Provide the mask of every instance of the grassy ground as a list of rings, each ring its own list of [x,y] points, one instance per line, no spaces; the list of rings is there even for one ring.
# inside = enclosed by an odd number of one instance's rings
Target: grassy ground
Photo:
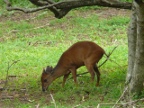
[[[8,71],[8,82],[6,86],[7,89],[3,91],[0,91],[1,97],[0,106],[4,108],[6,107],[23,108],[40,108],[80,108],[87,107],[91,108],[95,107],[100,103],[115,103],[123,91],[125,79],[127,68],[127,38],[126,33],[127,27],[129,20],[129,16],[130,12],[126,10],[121,10],[105,8],[95,9],[90,10],[86,9],[74,10],[70,12],[67,16],[62,19],[55,19],[50,12],[43,11],[35,13],[30,14],[26,14],[19,12],[1,13],[0,16],[0,70],[0,89],[5,85],[6,76]],[[114,47],[118,46],[117,48],[110,57],[114,61],[109,61],[100,68],[101,76],[100,87],[96,87],[90,83],[90,75],[86,74],[80,77],[78,77],[79,85],[76,87],[72,79],[68,80],[64,88],[61,87],[62,78],[58,79],[52,83],[48,91],[44,94],[41,90],[40,78],[42,69],[48,65],[55,66],[58,60],[61,55],[69,46],[78,41],[82,41],[83,40],[89,40],[95,42],[105,49],[106,53],[111,52]],[[82,73],[87,71],[85,67],[81,67],[83,68],[78,69],[78,73]],[[103,57],[99,64],[107,58]],[[110,108],[109,107],[104,106],[104,108]]]

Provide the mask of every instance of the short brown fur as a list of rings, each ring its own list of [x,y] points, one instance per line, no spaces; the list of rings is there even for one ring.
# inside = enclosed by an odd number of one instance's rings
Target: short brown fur
[[[88,71],[90,72],[91,76],[91,80],[94,81],[95,74],[96,72],[97,77],[97,81],[96,86],[100,85],[99,84],[100,78],[100,73],[98,69],[96,64],[97,64],[102,57],[105,52],[102,48],[93,42],[89,41],[82,41],[74,44],[62,54],[56,66],[53,68],[49,66],[48,65],[46,69],[43,69],[43,72],[41,78],[42,86],[42,90],[45,91],[52,82],[59,77],[64,76],[62,86],[64,86],[67,78],[71,72],[75,83],[77,84],[76,74],[76,70],[80,67],[85,65]]]

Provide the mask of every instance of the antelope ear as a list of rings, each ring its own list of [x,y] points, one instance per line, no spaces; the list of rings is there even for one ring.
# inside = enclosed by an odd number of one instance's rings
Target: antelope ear
[[[53,73],[53,67],[52,66],[48,66],[45,68],[43,68],[43,73],[51,73],[49,74]]]

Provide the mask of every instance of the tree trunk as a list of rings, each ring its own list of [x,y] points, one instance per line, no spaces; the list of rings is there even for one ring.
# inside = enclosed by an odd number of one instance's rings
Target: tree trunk
[[[128,36],[129,58],[128,67],[127,82],[129,87],[130,93],[140,93],[144,88],[144,84],[143,86],[144,80],[144,3],[141,3],[133,2],[133,7],[134,9],[132,14],[131,21],[128,31]]]
[[[127,32],[128,40],[128,70],[127,74],[126,83],[127,85],[129,83],[132,77],[133,70],[135,59],[136,44],[137,36],[137,32],[136,17],[136,12],[133,6],[132,10],[132,14],[130,23],[128,27],[128,34]]]

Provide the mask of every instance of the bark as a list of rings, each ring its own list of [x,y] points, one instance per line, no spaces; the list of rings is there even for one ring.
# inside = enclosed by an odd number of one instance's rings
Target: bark
[[[68,0],[57,2],[55,2],[51,0],[29,0],[31,3],[37,6],[38,6],[38,8],[30,9],[25,9],[17,7],[12,7],[11,2],[10,4],[9,0],[4,0],[7,6],[7,10],[9,11],[16,10],[21,11],[27,13],[35,12],[40,10],[47,9],[48,9],[52,12],[53,12],[56,18],[61,18],[65,16],[71,9],[73,9],[86,6],[97,6],[95,5],[100,6],[109,7],[118,8],[127,9],[131,9],[131,3],[125,2],[121,2],[117,0]]]
[[[127,37],[128,35],[128,70],[126,80],[126,84],[128,84],[131,80],[133,72],[135,59],[136,46],[137,34],[137,27],[136,20],[137,22],[136,17],[136,13],[134,5],[132,8],[132,13],[130,22],[128,28]]]
[[[128,69],[127,80],[130,80],[130,83],[128,84],[130,89],[130,93],[140,93],[143,89],[144,91],[144,84],[143,86],[144,80],[144,3],[140,2],[135,2],[134,0],[134,4],[135,12],[133,14],[132,23],[135,19],[136,24],[136,26],[134,22],[130,27],[131,27],[131,30],[130,29],[128,36],[129,40],[131,40],[130,38],[132,38],[133,42],[135,41],[134,39],[136,39],[136,47],[136,49],[134,44],[135,43],[131,43],[131,41],[128,42],[130,42],[129,45],[129,66],[128,64],[129,68]],[[132,35],[130,37],[130,34],[134,34]],[[136,28],[136,32],[135,29],[135,27]],[[133,29],[134,27],[134,30],[132,30]],[[135,31],[135,34],[134,32]]]

